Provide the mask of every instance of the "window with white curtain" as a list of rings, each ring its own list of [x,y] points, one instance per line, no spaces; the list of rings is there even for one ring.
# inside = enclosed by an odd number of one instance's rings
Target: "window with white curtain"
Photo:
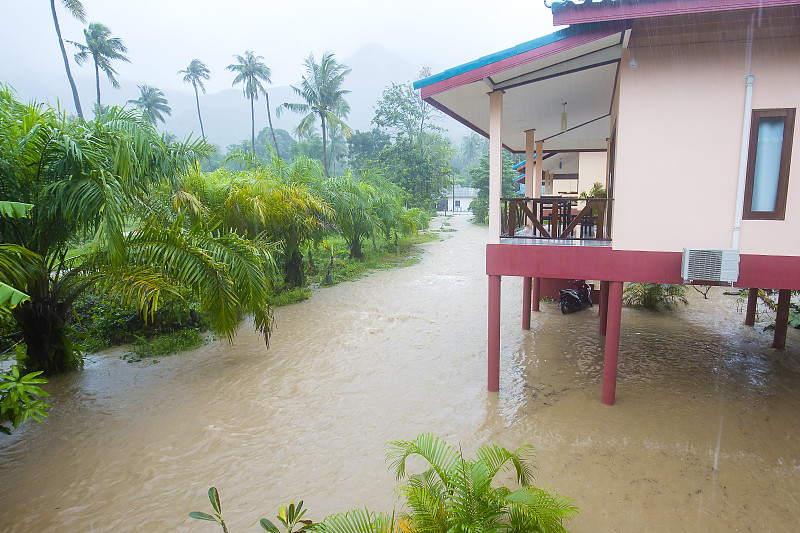
[[[743,219],[764,219],[783,220],[785,216],[788,182],[795,117],[795,109],[786,108],[782,109],[758,109],[752,111],[752,117]]]

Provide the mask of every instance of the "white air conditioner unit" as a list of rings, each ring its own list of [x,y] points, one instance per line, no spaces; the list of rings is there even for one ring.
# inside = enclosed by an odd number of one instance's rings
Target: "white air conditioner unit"
[[[738,279],[739,271],[739,249],[708,249],[684,248],[682,259],[682,276],[684,283],[701,282],[735,283]]]

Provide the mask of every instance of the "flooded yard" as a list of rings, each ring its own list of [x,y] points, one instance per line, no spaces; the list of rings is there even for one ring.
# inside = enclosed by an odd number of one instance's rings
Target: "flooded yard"
[[[229,531],[258,531],[258,518],[274,516],[278,505],[303,499],[311,520],[359,506],[390,512],[396,501],[383,452],[384,443],[431,431],[468,452],[489,440],[511,449],[527,443],[536,447],[537,484],[574,498],[581,512],[569,527],[575,532],[754,531],[798,531],[800,522],[800,331],[790,330],[785,351],[770,349],[771,334],[744,325],[735,297],[713,288],[707,300],[688,288],[689,305],[669,314],[623,309],[617,401],[613,408],[600,403],[604,339],[597,334],[597,308],[563,316],[554,303],[543,304],[529,332],[521,329],[521,279],[503,278],[500,394],[486,392],[486,279],[483,253],[489,230],[471,225],[466,216],[452,216],[440,242],[427,244],[420,263],[318,291],[311,300],[276,310],[277,326],[269,350],[249,325],[243,325],[233,345],[216,342],[194,351],[152,362],[126,363],[118,351],[89,358],[84,371],[53,380],[50,418],[43,424],[28,423],[11,437],[1,436],[0,463],[0,530],[11,532],[78,531],[216,531],[215,524],[188,519],[190,510],[210,511],[205,492],[210,485],[218,487]]]

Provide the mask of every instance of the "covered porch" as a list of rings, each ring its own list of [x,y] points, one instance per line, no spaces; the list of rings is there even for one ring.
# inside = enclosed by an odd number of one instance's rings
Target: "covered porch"
[[[629,33],[624,23],[612,22],[565,29],[416,82],[425,101],[490,139],[489,243],[485,252],[489,285],[488,316],[488,390],[499,391],[500,329],[500,289],[502,276],[518,276],[524,278],[522,300],[522,327],[530,330],[531,312],[537,312],[543,280],[572,278],[601,280],[600,333],[606,335],[606,371],[609,379],[604,381],[603,402],[613,404],[623,279],[612,265],[613,163],[614,144],[612,118],[621,52]],[[525,154],[525,198],[500,198],[502,149]],[[591,180],[602,183],[608,198],[579,198],[580,169],[577,162],[581,153],[592,154],[601,161],[600,173]],[[575,177],[576,185],[559,186],[557,176]]]

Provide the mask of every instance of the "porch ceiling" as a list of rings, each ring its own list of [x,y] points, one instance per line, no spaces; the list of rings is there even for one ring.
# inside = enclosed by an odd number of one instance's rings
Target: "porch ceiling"
[[[500,60],[471,69],[470,64],[450,70],[458,74],[448,77],[445,73],[432,77],[431,82],[422,79],[415,85],[422,88],[422,97],[432,105],[486,137],[489,130],[489,92],[503,89],[503,144],[513,152],[525,152],[525,130],[536,129],[535,139],[545,141],[544,150],[552,151],[604,150],[610,130],[610,114],[625,28],[615,26],[601,31],[594,27],[591,34],[571,33],[565,38],[514,54],[515,48],[500,54]],[[567,102],[568,123],[566,132],[561,131],[562,102]]]

